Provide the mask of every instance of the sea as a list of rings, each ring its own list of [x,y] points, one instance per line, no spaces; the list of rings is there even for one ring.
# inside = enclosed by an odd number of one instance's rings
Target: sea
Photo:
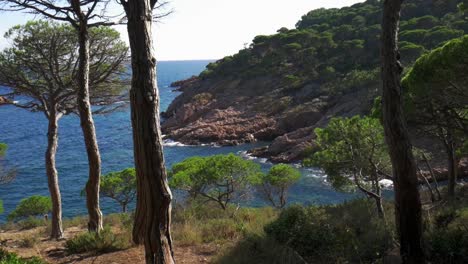
[[[42,112],[32,112],[12,106],[1,106],[0,111],[0,142],[6,143],[9,147],[7,154],[2,163],[9,167],[17,170],[16,180],[7,185],[0,185],[0,199],[3,200],[4,213],[0,215],[0,222],[4,222],[8,213],[12,211],[22,199],[35,195],[48,195],[47,179],[45,171],[44,158],[46,147],[47,120]],[[64,217],[71,217],[86,214],[85,198],[80,194],[88,178],[88,167],[86,153],[78,116],[70,115],[62,118],[59,122],[59,143],[57,157],[57,166],[59,177],[59,183],[62,196],[63,212]],[[116,112],[94,116],[98,142],[101,153],[103,174],[134,166],[132,135],[130,117],[130,111],[128,107]],[[326,180],[326,175],[317,168],[302,168],[295,164],[302,172],[302,179],[289,190],[289,204],[299,203],[304,205],[340,203],[355,198],[357,194],[339,192],[334,190]],[[164,151],[167,168],[193,155],[204,156],[226,153],[234,153],[259,163],[265,171],[273,165],[265,159],[257,159],[247,155],[247,150],[256,146],[268,144],[268,142],[262,142],[229,147],[209,146],[188,146],[167,139],[164,143]],[[158,62],[157,75],[161,99],[161,110],[164,111],[179,93],[170,87],[171,83],[201,73],[210,61],[206,60],[198,61],[164,61]],[[120,207],[110,199],[101,197],[101,208],[104,214],[119,212]],[[266,205],[263,201],[253,195],[251,200],[243,202],[249,206],[261,206]],[[182,200],[183,194],[175,191],[175,202]],[[1,94],[8,90],[4,87],[0,87]],[[27,98],[19,98],[20,101]]]

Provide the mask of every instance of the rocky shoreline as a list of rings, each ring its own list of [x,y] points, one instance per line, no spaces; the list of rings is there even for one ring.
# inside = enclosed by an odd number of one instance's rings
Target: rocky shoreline
[[[166,119],[162,125],[163,134],[175,141],[190,145],[213,144],[223,146],[229,146],[262,141],[272,142],[266,146],[249,150],[249,154],[256,157],[265,158],[275,163],[281,162],[286,163],[297,162],[303,159],[314,147],[314,128],[325,126],[332,117],[339,116],[349,117],[356,115],[367,114],[373,102],[374,94],[368,91],[377,91],[378,83],[371,87],[363,87],[352,92],[335,96],[330,96],[320,90],[320,84],[308,84],[291,90],[282,81],[271,76],[247,80],[232,78],[213,80],[204,80],[194,76],[191,78],[173,83],[172,87],[182,92],[161,115]],[[433,158],[434,175],[440,180],[446,179],[445,155],[439,151]],[[414,135],[415,146],[423,146],[427,149],[441,149],[431,140]],[[460,161],[460,177],[468,177],[468,160]],[[431,176],[426,172],[426,176]]]
[[[174,83],[174,87],[183,92],[171,104],[166,112],[161,115],[166,119],[162,125],[163,133],[173,140],[186,144],[193,145],[212,143],[223,146],[243,144],[258,141],[272,141],[268,147],[250,150],[254,156],[265,157],[274,162],[292,162],[301,160],[309,149],[314,146],[314,136],[313,129],[325,125],[332,116],[351,116],[364,113],[369,107],[372,102],[367,98],[367,94],[362,90],[347,95],[336,97],[332,97],[320,91],[318,84],[309,84],[291,91],[282,81],[271,76],[248,80],[234,79],[210,80],[204,80],[194,77],[187,80]]]

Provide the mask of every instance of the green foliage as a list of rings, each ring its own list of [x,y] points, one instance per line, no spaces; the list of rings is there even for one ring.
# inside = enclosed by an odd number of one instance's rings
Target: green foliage
[[[113,172],[102,176],[100,184],[100,192],[104,197],[108,197],[114,200],[119,203],[122,208],[122,212],[126,212],[128,204],[134,200],[136,196],[136,176],[135,169],[129,168],[118,172]]]
[[[310,83],[319,83],[326,94],[331,95],[350,92],[356,89],[366,89],[370,86],[378,87],[380,78],[376,70],[380,69],[380,27],[382,12],[381,1],[369,0],[349,7],[313,10],[303,16],[294,29],[281,28],[276,34],[267,36],[261,35],[254,38],[250,47],[209,65],[201,75],[202,79],[233,78],[249,79],[263,76],[276,77],[281,80],[289,81],[289,85],[285,84],[283,89],[303,87]],[[464,35],[468,29],[468,22],[458,10],[459,0],[435,1],[409,0],[404,3],[402,16],[400,38],[402,60],[405,65],[411,65],[419,56],[449,40]],[[375,89],[368,89],[369,97],[376,97]],[[293,75],[298,79],[290,79]],[[350,78],[353,84],[349,84]]]
[[[293,206],[282,211],[278,219],[265,227],[266,234],[296,251],[309,263],[374,263],[393,247],[392,241],[394,234],[376,216],[371,203],[365,200],[357,200],[336,206],[310,207]]]
[[[300,179],[301,175],[300,171],[289,165],[285,164],[277,164],[270,169],[268,173],[261,175],[260,183],[258,184],[258,188],[263,195],[264,199],[275,207],[282,208],[286,205],[287,199],[287,193],[289,188]]]
[[[439,25],[440,23],[439,19],[433,16],[427,15],[425,16],[413,18],[407,21],[401,27],[402,30],[415,29],[430,29]]]
[[[107,253],[121,250],[126,249],[132,246],[132,245],[128,239],[128,234],[125,236],[119,235],[114,233],[108,225],[99,234],[94,232],[88,232],[80,234],[71,239],[66,241],[65,247],[68,253],[72,254],[89,253],[89,252],[96,253]]]
[[[213,205],[213,203],[207,203],[202,200],[192,200],[184,205],[176,204],[173,211],[172,233],[174,240],[181,245],[197,245],[203,243],[224,243],[236,241],[243,238],[247,235],[262,234],[264,225],[270,222],[277,216],[277,212],[271,208],[252,208],[228,206],[226,210]]]
[[[423,46],[419,45],[409,42],[401,42],[400,45],[400,52],[402,59],[403,62],[408,64],[415,61],[422,55],[426,52],[426,50]]]
[[[405,93],[405,110],[409,121],[414,123],[426,133],[437,136],[445,142],[447,140],[451,138],[455,138],[456,147],[460,147],[459,154],[462,154],[467,137],[468,119],[468,83],[466,77],[465,70],[468,66],[466,59],[468,56],[468,36],[453,40],[423,56],[417,60],[411,70],[407,73],[402,82]]]
[[[5,170],[3,164],[2,160],[3,158],[6,154],[8,147],[8,145],[0,142],[0,184],[6,184],[10,182],[14,179],[16,175],[16,171],[13,169]],[[3,205],[0,199],[0,213],[3,213]]]
[[[424,239],[427,246],[428,261],[432,263],[468,263],[468,232],[466,232],[468,219],[468,188],[465,187],[459,188],[457,200],[444,205],[444,206],[430,212],[429,216],[426,220],[426,224],[428,227],[424,235]]]
[[[40,20],[38,21],[30,21],[23,25],[19,25],[12,28],[5,33],[5,38],[11,42],[11,47],[4,49],[0,54],[0,84],[11,88],[17,95],[21,94],[31,98],[24,105],[32,111],[47,111],[43,104],[49,104],[51,100],[58,105],[57,111],[68,115],[76,106],[76,90],[75,79],[78,69],[78,43],[76,31],[70,24]],[[120,38],[119,33],[110,27],[93,27],[90,31],[90,71],[89,75],[90,97],[93,104],[98,105],[104,105],[113,103],[116,96],[120,95],[126,87],[126,69],[124,65],[128,55],[128,47]]]
[[[258,178],[261,172],[260,166],[252,161],[242,159],[242,158],[233,154],[226,155],[216,155],[208,157],[192,157],[174,165],[169,172],[170,179],[169,183],[172,188],[187,191],[192,198],[201,196],[210,201],[215,201],[225,210],[227,205],[232,202],[247,198],[251,185],[258,181]]]
[[[304,161],[304,164],[308,166],[318,166],[324,169],[329,180],[336,189],[345,190],[352,184],[363,185],[370,181],[377,182],[384,177],[383,173],[390,171],[390,162],[385,143],[383,129],[378,119],[367,117],[362,117],[357,116],[350,118],[332,118],[326,128],[317,128],[315,131],[317,137],[316,140],[319,150],[309,158]]]
[[[299,254],[289,247],[281,244],[274,239],[264,235],[249,235],[233,247],[221,253],[223,254],[215,259],[214,263],[221,264],[243,264],[247,263],[266,264],[304,264],[304,260]]]
[[[15,223],[17,227],[21,230],[26,230],[35,228],[48,225],[44,218],[39,218],[34,216],[30,216],[28,217],[23,219]]]
[[[0,264],[47,264],[46,262],[37,257],[34,257],[27,259],[19,257],[18,255],[14,253],[10,253],[3,249],[0,249]]]
[[[42,216],[51,212],[52,210],[52,203],[50,197],[35,195],[28,198],[22,199],[14,211],[11,212],[8,216],[8,220],[17,220],[37,216]]]
[[[8,148],[8,145],[0,142],[0,157],[4,157]]]

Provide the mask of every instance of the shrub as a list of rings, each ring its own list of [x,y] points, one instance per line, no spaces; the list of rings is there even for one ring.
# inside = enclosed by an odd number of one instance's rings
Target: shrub
[[[31,248],[35,246],[39,241],[39,237],[35,234],[31,234],[26,236],[20,240],[20,247],[27,248]]]
[[[290,247],[311,263],[339,263],[346,261],[353,263],[370,263],[379,260],[392,246],[393,235],[372,209],[372,204],[365,200],[358,200],[341,205],[318,207],[317,206],[307,207],[294,206],[284,210],[277,220],[265,227],[266,234],[286,246]]]
[[[223,264],[242,264],[246,263],[267,264],[305,264],[304,260],[293,250],[279,243],[273,239],[264,236],[256,235],[251,235],[230,249],[225,252],[214,261],[214,263]]]
[[[3,249],[0,249],[0,264],[47,264],[46,262],[37,257],[34,257],[27,259],[19,257],[17,254],[11,253],[8,252]]]
[[[17,228],[21,229],[19,230],[23,230],[32,229],[37,227],[46,226],[47,224],[47,222],[43,219],[30,216],[30,217],[27,218],[16,223]]]
[[[174,240],[180,245],[195,245],[203,243],[224,242],[233,242],[243,238],[248,234],[263,234],[263,229],[264,225],[272,221],[276,216],[277,212],[271,208],[236,208],[230,205],[225,211],[211,203],[206,203],[195,200],[184,206],[180,205],[176,205],[173,212],[172,233]]]
[[[104,175],[101,180],[100,185],[100,193],[105,197],[112,199],[118,203],[121,207],[124,214],[127,210],[128,204],[134,200],[136,196],[136,173],[134,168],[128,168],[118,172],[114,172]]]
[[[262,173],[259,165],[252,161],[244,159],[231,153],[226,155],[215,155],[207,157],[194,156],[172,166],[169,175],[170,179],[169,184],[173,188],[186,191],[191,198],[203,197],[207,201],[215,201],[222,209],[226,210],[229,204],[247,199],[252,185],[258,180],[258,176]]]
[[[95,253],[106,253],[126,249],[132,246],[128,238],[128,234],[114,234],[108,225],[99,234],[86,232],[79,235],[67,241],[65,246],[67,251],[71,254],[88,253],[90,252]]]
[[[449,207],[434,214],[433,218],[429,219],[431,226],[425,234],[425,240],[427,244],[427,251],[429,258],[432,263],[468,263],[468,208],[464,208],[458,209]]]
[[[273,206],[278,208],[282,208],[286,205],[287,199],[288,189],[295,183],[299,180],[301,175],[300,171],[293,167],[289,165],[285,164],[277,164],[272,167],[267,174],[262,174],[259,181],[258,187],[264,199],[268,202]]]
[[[22,219],[30,217],[38,216],[42,216],[51,212],[52,210],[52,203],[50,197],[35,195],[28,198],[22,199],[16,209],[8,215],[8,220],[15,220]]]

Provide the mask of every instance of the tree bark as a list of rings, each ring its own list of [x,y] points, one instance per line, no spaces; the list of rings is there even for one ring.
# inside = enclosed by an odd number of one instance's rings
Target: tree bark
[[[62,218],[62,214],[61,197],[58,180],[58,173],[56,167],[55,158],[58,146],[58,121],[60,117],[56,112],[55,109],[51,109],[48,115],[48,131],[47,135],[48,139],[48,144],[47,149],[45,154],[46,170],[48,179],[48,183],[49,191],[51,196],[52,204],[52,214],[51,233],[50,235],[51,239],[59,239],[63,238]]]
[[[87,19],[81,11],[79,0],[73,0],[72,5],[79,20],[79,25],[77,29],[78,33],[79,47],[79,61],[77,79],[78,89],[77,98],[77,102],[81,124],[88,158],[89,170],[89,177],[86,186],[86,203],[89,217],[88,228],[89,232],[98,232],[103,229],[102,216],[99,203],[100,178],[101,170],[101,161],[92,114],[90,101],[89,88],[89,38]]]
[[[382,191],[378,178],[375,182],[376,194],[378,195],[375,197],[376,205],[379,217],[380,218],[384,220],[384,222],[386,222],[385,211],[383,206]]]
[[[130,43],[132,62],[132,85],[130,93],[131,109],[131,114],[133,133],[135,166],[137,177],[137,200],[133,233],[135,243],[143,243],[145,247],[146,264],[174,264],[172,239],[170,232],[172,195],[168,185],[164,161],[160,128],[159,97],[156,78],[156,60],[154,56],[152,38],[152,10],[156,1],[142,0],[122,2],[128,19],[127,27]]]
[[[457,178],[457,161],[453,137],[451,132],[447,131],[446,141],[445,143],[447,155],[448,167],[448,197],[451,198],[455,197],[455,190]]]
[[[437,200],[436,199],[433,190],[433,189],[429,181],[426,176],[425,176],[423,172],[419,167],[419,165],[417,165],[417,168],[419,172],[419,174],[424,181],[427,187],[430,194],[432,204],[433,203]]]
[[[438,200],[441,200],[441,194],[439,188],[438,181],[434,173],[432,166],[431,166],[429,161],[426,155],[423,152],[422,156],[425,163],[428,169],[431,176],[431,178],[435,185],[435,189],[438,196]]]
[[[402,107],[401,80],[402,67],[399,61],[398,46],[398,31],[401,8],[403,0],[385,0],[384,5],[382,27],[382,69],[383,91],[383,121],[385,133],[385,138],[388,145],[393,168],[395,199],[395,214],[398,230],[400,242],[400,252],[403,263],[425,263],[425,259],[422,244],[422,230],[421,207],[415,161],[412,152],[412,146],[408,134],[406,122],[404,119]]]

